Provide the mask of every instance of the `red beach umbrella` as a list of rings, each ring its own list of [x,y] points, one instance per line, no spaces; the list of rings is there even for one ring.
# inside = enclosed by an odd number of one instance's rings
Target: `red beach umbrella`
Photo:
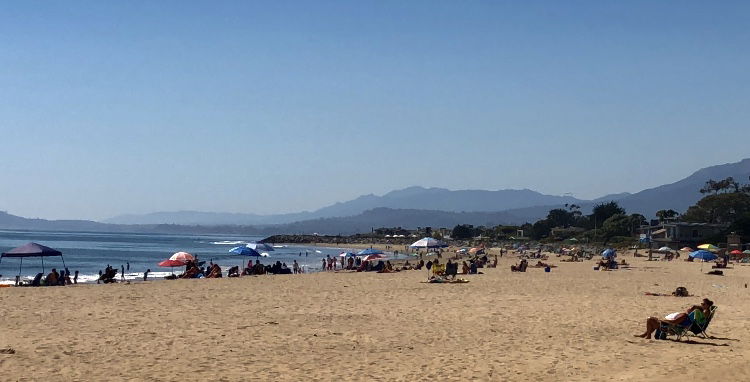
[[[157,264],[161,267],[169,267],[184,266],[187,264],[183,261],[169,259],[163,261]]]
[[[174,254],[168,259],[172,260],[183,261],[181,262],[193,261],[196,259],[195,258],[192,254],[185,252],[178,252]]]
[[[739,255],[743,253],[742,251],[736,249],[732,251],[731,250],[730,254],[737,255]]]
[[[367,261],[380,260],[384,258],[385,258],[385,256],[381,254],[372,254],[367,256],[361,261]]]
[[[186,262],[185,261],[168,259],[157,264],[161,267],[168,267],[172,268],[172,273],[174,276],[174,267],[185,266]]]

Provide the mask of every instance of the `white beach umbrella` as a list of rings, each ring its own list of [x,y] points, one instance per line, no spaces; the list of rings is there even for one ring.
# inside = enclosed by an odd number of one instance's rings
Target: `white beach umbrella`
[[[429,237],[425,237],[413,243],[410,247],[413,248],[440,248],[449,247],[446,243],[437,239]]]
[[[269,245],[264,243],[255,242],[251,242],[246,245],[249,249],[250,248],[259,252],[264,251],[268,252],[269,251],[274,251],[273,247]]]

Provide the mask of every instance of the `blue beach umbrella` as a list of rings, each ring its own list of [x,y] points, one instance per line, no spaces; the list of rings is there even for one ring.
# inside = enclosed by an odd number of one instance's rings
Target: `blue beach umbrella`
[[[378,249],[369,248],[361,251],[357,253],[358,256],[362,256],[373,255],[383,254],[384,252]]]
[[[604,250],[601,255],[605,258],[616,257],[616,252],[614,249],[610,248]]]
[[[244,246],[239,246],[241,247],[236,247],[229,250],[229,253],[232,253],[245,256],[260,257],[261,257],[261,254],[255,250],[251,248]]]
[[[700,259],[704,261],[709,261],[717,259],[718,257],[717,255],[713,253],[706,250],[699,250],[689,254],[690,257],[696,259]]]

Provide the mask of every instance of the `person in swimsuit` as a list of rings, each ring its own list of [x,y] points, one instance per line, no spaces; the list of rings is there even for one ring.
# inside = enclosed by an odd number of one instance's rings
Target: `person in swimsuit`
[[[686,327],[692,326],[692,321],[689,315],[696,310],[700,310],[706,317],[709,314],[711,306],[713,306],[713,302],[705,297],[700,305],[695,305],[691,307],[685,312],[679,313],[673,316],[669,319],[661,319],[654,317],[648,317],[646,324],[646,331],[642,334],[634,336],[649,339],[650,339],[653,332],[657,330],[662,324],[675,325],[680,325]]]

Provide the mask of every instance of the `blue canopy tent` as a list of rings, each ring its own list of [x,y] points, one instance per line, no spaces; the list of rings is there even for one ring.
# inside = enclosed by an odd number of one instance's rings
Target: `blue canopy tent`
[[[60,256],[64,267],[66,267],[62,252],[46,246],[31,242],[22,246],[14,248],[5,253],[0,254],[0,263],[4,257],[13,258],[20,258],[21,260],[19,266],[19,277],[21,274],[23,258],[28,257],[40,257],[42,264],[42,273],[44,273],[44,257],[53,256]]]

